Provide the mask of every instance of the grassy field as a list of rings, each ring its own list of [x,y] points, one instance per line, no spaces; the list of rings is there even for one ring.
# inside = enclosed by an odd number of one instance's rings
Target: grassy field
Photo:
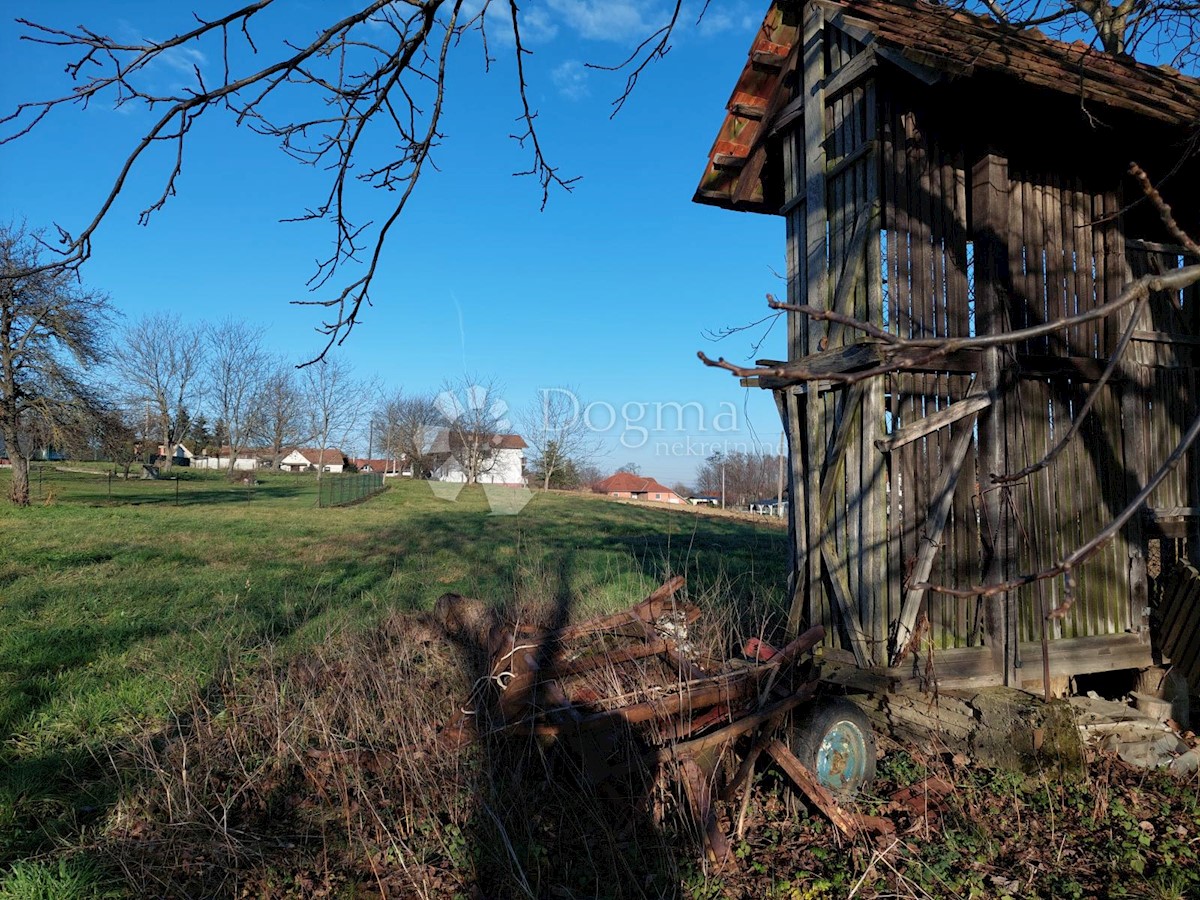
[[[402,898],[655,898],[821,900],[849,897],[1138,897],[1171,900],[1200,896],[1200,796],[1192,782],[1129,768],[1109,754],[1069,770],[1047,750],[1024,772],[994,772],[932,747],[885,746],[876,784],[858,806],[896,824],[892,838],[842,840],[821,815],[807,815],[770,769],[756,775],[745,833],[735,839],[736,866],[719,872],[703,864],[679,794],[657,786],[647,795],[586,784],[556,749],[491,734],[450,750],[440,729],[482,682],[476,648],[459,645],[422,614],[447,590],[478,597],[511,614],[554,611],[575,618],[628,606],[672,574],[684,574],[707,634],[769,630],[783,613],[787,536],[774,521],[721,518],[571,495],[539,494],[516,516],[493,516],[481,489],[467,489],[452,502],[435,497],[428,485],[401,481],[356,507],[317,509],[314,479],[271,475],[255,486],[233,485],[216,474],[183,472],[179,481],[129,481],[47,468],[33,477],[33,508],[0,508],[0,900],[98,900],[111,897]],[[738,804],[721,804],[721,826],[733,834]],[[950,794],[921,812],[911,798],[932,795]]]
[[[786,540],[779,528],[555,494],[538,494],[517,516],[493,516],[480,488],[466,489],[453,503],[435,497],[427,484],[397,481],[372,501],[346,508],[317,509],[313,477],[269,475],[257,486],[233,485],[217,474],[182,472],[179,482],[130,480],[45,468],[32,475],[34,506],[23,511],[0,506],[0,861],[18,858],[78,829],[113,800],[103,779],[83,797],[77,776],[123,737],[143,731],[234,660],[268,647],[284,657],[302,653],[341,632],[369,628],[394,611],[426,610],[446,590],[483,598],[503,608],[553,598],[575,616],[617,608],[638,600],[670,574],[685,573],[695,593],[737,594],[757,610],[782,602]]]

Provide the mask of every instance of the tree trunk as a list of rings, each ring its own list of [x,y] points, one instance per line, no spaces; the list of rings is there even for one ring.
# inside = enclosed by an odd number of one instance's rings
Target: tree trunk
[[[160,469],[169,469],[172,464],[174,446],[171,441],[170,426],[170,420],[169,416],[163,416],[161,423],[161,435],[163,454],[162,462],[158,463],[157,459],[152,459],[152,464],[159,465]]]
[[[29,485],[29,463],[27,458],[18,452],[10,456],[12,467],[12,473],[9,498],[13,506],[26,507],[30,506]],[[15,441],[10,445],[6,438],[6,445],[15,447]]]

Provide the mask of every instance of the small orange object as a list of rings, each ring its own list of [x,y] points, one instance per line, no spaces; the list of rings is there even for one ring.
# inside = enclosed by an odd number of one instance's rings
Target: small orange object
[[[776,649],[766,642],[756,637],[748,639],[743,648],[743,655],[755,661],[767,661],[779,653]]]

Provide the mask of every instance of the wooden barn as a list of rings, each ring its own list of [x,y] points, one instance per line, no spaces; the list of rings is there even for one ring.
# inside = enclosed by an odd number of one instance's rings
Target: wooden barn
[[[695,200],[729,209],[778,215],[786,220],[788,302],[853,317],[874,326],[876,333],[789,310],[786,360],[765,360],[742,374],[744,382],[774,391],[790,442],[793,628],[805,623],[831,625],[828,654],[870,671],[863,677],[924,678],[934,669],[942,686],[1002,684],[1035,688],[1083,673],[1148,666],[1165,651],[1151,633],[1172,631],[1176,657],[1190,653],[1194,678],[1200,625],[1196,603],[1178,604],[1172,622],[1152,616],[1165,582],[1200,545],[1200,454],[1193,448],[1103,550],[1072,571],[1074,603],[1059,617],[1067,583],[1062,575],[991,595],[958,596],[926,587],[998,584],[1046,569],[1089,540],[1130,503],[1180,441],[1199,411],[1200,296],[1195,287],[1153,294],[1145,304],[1106,309],[1137,276],[1194,265],[1128,171],[1136,160],[1174,204],[1180,227],[1200,235],[1200,83],[1166,68],[1143,65],[916,0],[776,1],[771,5],[731,99]],[[947,345],[934,339],[975,339],[1067,318],[1070,326],[994,345]],[[1038,463],[1064,436],[1091,393],[1096,398],[1077,432],[1050,464],[1016,478],[994,481]],[[897,352],[894,338],[942,343],[937,353]],[[891,366],[887,375],[847,383],[844,374]]]

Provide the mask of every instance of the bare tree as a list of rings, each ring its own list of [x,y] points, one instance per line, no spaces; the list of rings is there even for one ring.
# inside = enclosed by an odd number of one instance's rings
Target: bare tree
[[[52,441],[60,430],[91,416],[97,408],[96,398],[76,366],[88,366],[100,360],[103,332],[110,314],[106,296],[81,287],[70,269],[42,265],[39,236],[22,226],[0,227],[0,434],[13,467],[9,498],[15,506],[29,505],[28,469],[33,440]]]
[[[448,455],[459,466],[468,485],[478,483],[481,475],[491,472],[497,461],[502,437],[509,431],[510,424],[507,418],[508,408],[501,396],[502,388],[497,380],[491,378],[481,379],[467,375],[453,381],[446,381],[437,399],[437,408],[441,414],[446,432],[446,446],[438,448]]]
[[[955,0],[946,5],[960,6],[1017,27],[1039,27],[1058,37],[1091,33],[1101,49],[1111,54],[1168,59],[1171,65],[1181,69],[1195,69],[1200,56],[1200,4],[1194,0],[1120,0],[1114,3],[1103,0]]]
[[[112,38],[96,27],[59,28],[18,18],[26,40],[69,53],[65,70],[72,86],[56,96],[22,102],[0,120],[0,144],[26,137],[51,113],[69,105],[143,105],[154,114],[151,127],[132,133],[129,153],[92,218],[74,230],[60,228],[66,263],[78,264],[90,256],[93,236],[150,150],[164,144],[172,150],[160,191],[141,212],[145,223],[176,193],[188,138],[197,122],[222,112],[279,145],[290,158],[328,173],[325,190],[286,221],[321,221],[332,229],[332,247],[308,282],[312,291],[323,290],[345,265],[363,259],[366,268],[326,298],[302,302],[328,310],[322,327],[330,348],[354,327],[380,264],[382,248],[443,137],[440,129],[454,52],[473,43],[462,39],[476,31],[488,62],[487,27],[495,22],[507,34],[516,73],[514,105],[521,123],[513,136],[530,156],[525,174],[539,182],[544,206],[552,189],[571,190],[573,181],[547,160],[527,88],[522,24],[529,21],[515,0],[363,0],[315,34],[301,33],[279,0],[252,0],[211,18],[192,17],[175,32],[155,40]],[[1115,53],[1150,55],[1167,50],[1176,66],[1195,68],[1200,40],[1198,0],[945,0],[947,5],[969,7],[1019,27],[1090,28],[1103,48]],[[626,74],[625,86],[614,104],[619,110],[650,62],[665,57],[682,11],[682,0],[666,4],[660,25],[615,66],[590,66]],[[152,75],[155,62],[180,59],[181,51],[220,61],[207,69],[196,63],[189,83],[170,88],[158,86]],[[350,211],[363,187],[384,189],[395,198],[381,222],[361,222]],[[281,31],[282,39],[260,46],[251,33],[260,26]],[[391,140],[364,140],[375,127],[390,132]]]
[[[573,387],[542,388],[535,404],[524,412],[520,419],[522,435],[532,451],[530,463],[541,478],[544,490],[549,490],[557,474],[560,478],[569,467],[574,472],[591,461],[599,451],[599,442],[581,412],[586,406]]]
[[[236,464],[252,436],[260,431],[264,416],[260,403],[267,372],[268,355],[262,346],[261,329],[240,320],[226,319],[205,329],[208,353],[209,391],[214,414],[224,424],[229,450],[229,476],[234,479]]]
[[[150,314],[136,321],[126,330],[115,354],[115,363],[131,405],[143,408],[146,422],[142,437],[152,453],[155,441],[163,445],[164,465],[170,466],[175,445],[182,440],[187,423],[187,409],[198,406],[198,389],[204,365],[205,340],[202,331],[183,322],[177,314]]]
[[[414,478],[422,478],[432,467],[435,439],[443,419],[432,396],[423,394],[406,395],[398,391],[381,401],[375,413],[376,428],[381,437],[386,455],[393,461],[403,460],[410,469]]]
[[[487,26],[493,22],[506,33],[516,74],[514,106],[520,125],[512,136],[529,156],[524,174],[538,181],[544,206],[552,189],[571,190],[573,180],[548,161],[537,126],[537,114],[527,94],[521,12],[515,0],[409,0],[363,0],[313,35],[291,18],[289,5],[272,0],[252,0],[211,18],[188,17],[177,32],[152,40],[108,37],[99,27],[58,28],[20,18],[26,40],[68,52],[66,72],[73,84],[60,95],[21,103],[1,120],[0,144],[26,136],[51,112],[74,104],[143,105],[153,113],[152,125],[131,135],[131,150],[91,220],[71,231],[61,229],[66,261],[77,264],[90,256],[94,234],[151,150],[165,144],[172,150],[160,193],[139,214],[144,224],[176,193],[187,140],[196,124],[224,110],[238,123],[278,144],[290,158],[328,173],[325,191],[286,220],[327,222],[332,231],[332,250],[319,264],[309,283],[313,290],[323,289],[345,264],[364,260],[365,270],[327,298],[307,302],[327,308],[326,350],[354,326],[380,262],[382,248],[442,138],[440,129],[453,53],[465,47],[479,46],[488,64]],[[609,68],[627,73],[626,94],[650,61],[665,56],[683,1],[675,0],[660,28],[640,43],[623,63]],[[196,63],[190,83],[165,89],[152,78],[155,62],[178,59],[183,52],[219,61],[208,68]],[[351,212],[359,188],[383,188],[395,198],[380,222],[360,222]],[[260,27],[279,31],[280,40],[260,43],[252,35]],[[471,30],[482,36],[479,42],[462,41]],[[374,140],[374,131],[389,131],[389,140]]]
[[[725,453],[718,452],[708,457],[697,473],[696,484],[698,492],[706,496],[725,497],[726,505],[732,507],[743,507],[761,500],[776,499],[780,456],[766,452],[733,450]]]
[[[317,467],[319,481],[327,464],[326,453],[333,445],[343,443],[358,425],[368,402],[369,390],[355,377],[349,364],[341,357],[328,356],[302,369],[302,390],[305,402],[309,433],[317,445],[320,456]]]
[[[264,364],[265,376],[261,381],[255,405],[259,413],[254,439],[262,443],[270,454],[272,469],[278,469],[287,448],[292,447],[309,440],[305,410],[305,398],[298,380],[295,368],[283,359],[276,358]]]

